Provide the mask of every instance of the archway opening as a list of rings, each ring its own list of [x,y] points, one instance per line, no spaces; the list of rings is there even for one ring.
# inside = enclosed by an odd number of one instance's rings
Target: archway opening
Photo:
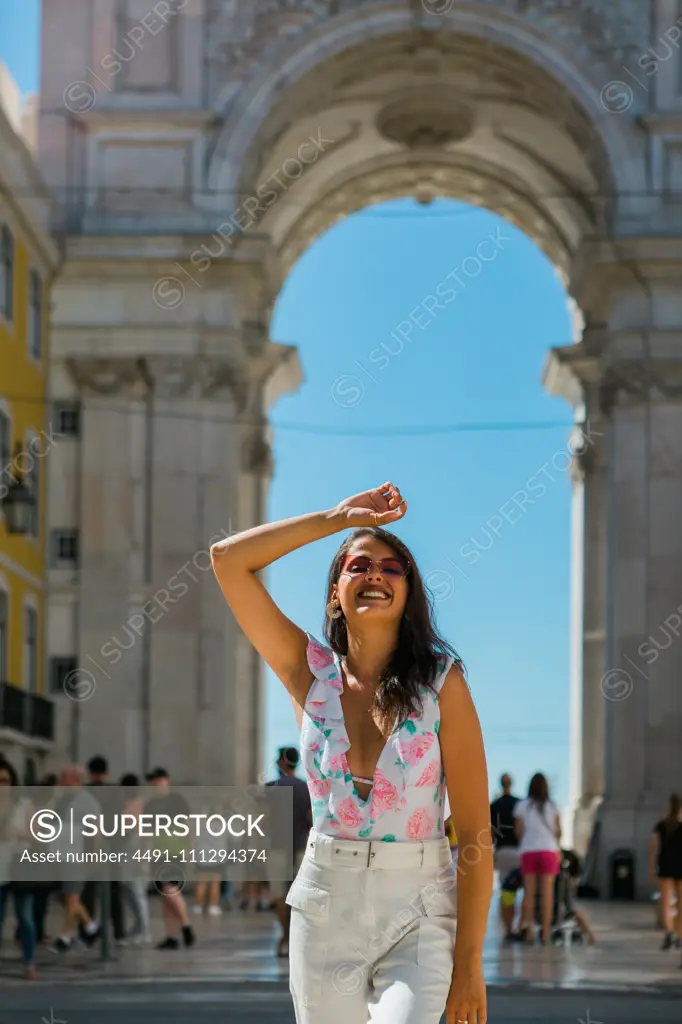
[[[299,346],[305,381],[298,393],[282,399],[271,415],[276,468],[270,491],[268,517],[276,519],[333,505],[347,495],[391,479],[400,486],[411,507],[396,531],[412,549],[434,596],[439,623],[465,659],[487,742],[491,785],[502,771],[510,771],[521,787],[538,767],[545,770],[564,809],[569,802],[570,415],[563,402],[546,394],[540,381],[548,348],[575,340],[581,321],[555,267],[534,241],[496,213],[447,198],[422,206],[413,199],[398,199],[353,213],[320,236],[295,263],[276,302],[270,336]],[[270,571],[270,588],[285,612],[315,635],[321,635],[326,571],[341,536],[297,551]],[[266,751],[298,741],[294,718],[280,684],[268,676]]]

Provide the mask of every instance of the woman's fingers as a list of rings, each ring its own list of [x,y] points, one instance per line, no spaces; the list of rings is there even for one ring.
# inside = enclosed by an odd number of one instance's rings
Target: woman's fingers
[[[462,1007],[455,1007],[451,1018],[447,1016],[447,1024],[486,1024],[486,1014],[485,1007],[478,1007],[474,1004],[466,1005]]]
[[[379,514],[377,518],[380,524],[383,524],[397,521],[405,515],[407,505],[406,501],[402,501],[400,505],[384,513]]]

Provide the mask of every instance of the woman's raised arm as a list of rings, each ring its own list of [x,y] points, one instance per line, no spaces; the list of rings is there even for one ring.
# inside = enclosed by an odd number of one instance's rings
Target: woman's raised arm
[[[337,532],[347,525],[343,516],[337,509],[324,512],[314,513],[260,526],[220,541],[211,547],[212,566],[223,594],[245,635],[283,683],[293,698],[303,706],[312,680],[306,657],[306,633],[281,612],[257,574],[283,556],[307,544]]]

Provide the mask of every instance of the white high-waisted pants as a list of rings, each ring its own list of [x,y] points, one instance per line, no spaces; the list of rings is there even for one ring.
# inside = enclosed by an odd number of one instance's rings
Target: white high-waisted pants
[[[421,842],[375,842],[338,840],[311,832],[301,869],[288,893],[287,902],[292,908],[290,947],[290,986],[298,1024],[440,1024],[452,976],[456,917],[456,888],[450,848],[446,839]]]

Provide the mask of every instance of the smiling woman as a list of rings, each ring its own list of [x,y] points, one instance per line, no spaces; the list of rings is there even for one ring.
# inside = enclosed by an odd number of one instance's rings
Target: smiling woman
[[[350,1023],[438,1024],[446,1007],[448,1024],[484,1024],[486,1015],[482,947],[492,887],[492,863],[485,758],[479,724],[458,657],[433,626],[432,610],[415,561],[403,543],[382,527],[403,518],[408,504],[390,482],[346,499],[332,509],[262,526],[222,541],[210,548],[214,569],[222,590],[244,632],[289,691],[301,732],[301,748],[313,809],[313,823],[303,863],[286,899],[291,909],[291,986],[298,1024]],[[257,575],[285,554],[350,527],[356,527],[335,555],[328,577],[325,632],[328,647],[313,639],[282,613]],[[456,906],[454,870],[442,816],[447,787],[454,826],[462,843],[476,843],[481,856],[461,882]]]

